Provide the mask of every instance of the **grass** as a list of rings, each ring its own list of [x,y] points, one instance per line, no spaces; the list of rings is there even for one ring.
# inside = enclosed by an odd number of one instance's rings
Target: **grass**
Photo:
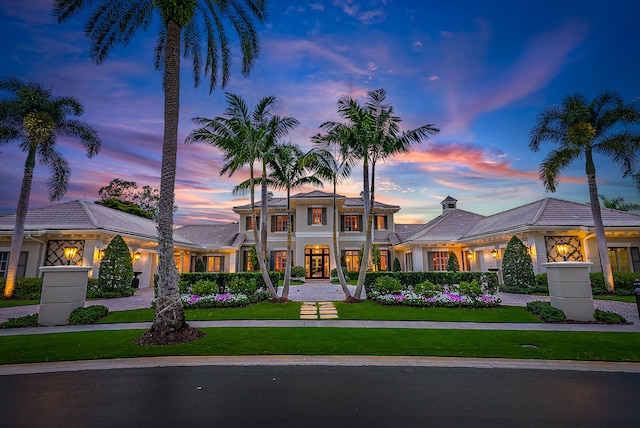
[[[623,302],[636,303],[636,301],[635,296],[629,296],[607,295],[595,295],[594,294],[593,299],[603,300],[618,301]]]
[[[8,300],[0,299],[0,308],[11,307],[21,306],[32,305],[37,305],[41,302],[38,300],[18,300],[10,299]]]
[[[640,361],[639,333],[566,332],[546,331],[431,330],[395,329],[310,328],[204,328],[207,337],[187,344],[159,347],[145,347],[136,345],[131,342],[142,334],[144,330],[101,331],[0,337],[0,364],[160,356],[284,355],[375,355],[539,359],[593,361]]]
[[[493,309],[422,308],[399,306],[382,306],[369,301],[358,304],[348,304],[341,302],[335,302],[340,320],[377,320],[400,321],[432,321],[537,323],[542,322],[523,307],[517,307],[505,306]],[[196,309],[185,310],[186,321],[233,320],[292,320],[299,319],[301,302],[290,302],[286,304],[275,304],[267,302],[261,302],[254,305],[238,308]],[[151,322],[154,318],[154,309],[137,309],[136,310],[120,311],[112,312],[98,323],[102,324],[140,322]]]

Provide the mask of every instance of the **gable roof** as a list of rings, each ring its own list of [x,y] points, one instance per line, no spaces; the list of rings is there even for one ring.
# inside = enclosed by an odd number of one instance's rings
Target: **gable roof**
[[[473,228],[480,221],[485,218],[484,216],[463,210],[457,209],[445,211],[439,216],[423,225],[423,227],[404,239],[402,242],[448,242],[457,241]]]
[[[151,240],[157,240],[157,225],[154,221],[140,217],[90,202],[78,200],[56,204],[28,211],[25,222],[25,233],[31,233],[52,230],[100,230],[112,234],[120,234],[144,238]],[[0,216],[0,232],[12,232],[15,226],[15,214]],[[174,243],[192,246],[192,242],[174,233]]]
[[[205,248],[215,249],[230,248],[238,249],[241,246],[245,238],[244,234],[239,233],[239,223],[227,223],[225,224],[216,224],[188,225],[176,229],[176,233],[185,238]]]

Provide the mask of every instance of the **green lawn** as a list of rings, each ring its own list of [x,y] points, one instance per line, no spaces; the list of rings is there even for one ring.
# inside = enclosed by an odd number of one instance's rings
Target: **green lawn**
[[[624,361],[640,362],[639,333],[566,332],[458,330],[316,328],[303,327],[295,328],[232,328],[204,328],[207,337],[191,343],[161,347],[145,347],[136,345],[131,342],[142,334],[144,330],[101,331],[0,337],[0,364],[156,356],[272,355],[371,355],[541,359],[564,360]]]
[[[0,308],[31,305],[37,305],[40,303],[39,300],[16,300],[10,299],[8,300],[0,299]]]
[[[357,304],[348,304],[341,302],[335,302],[340,320],[439,321],[478,322],[502,322],[537,323],[541,321],[523,307],[515,307],[505,306],[493,309],[422,308],[399,306],[382,306],[369,301]],[[255,305],[239,308],[193,309],[184,311],[187,321],[228,320],[292,320],[299,319],[301,302],[291,302],[284,304],[275,304],[267,302],[261,302]],[[104,324],[134,322],[149,322],[154,320],[154,309],[138,309],[134,310],[112,312],[98,323]]]
[[[635,296],[620,296],[614,295],[616,296],[606,295],[594,295],[593,297],[594,299],[603,300],[619,301],[624,302],[635,303],[636,301]]]

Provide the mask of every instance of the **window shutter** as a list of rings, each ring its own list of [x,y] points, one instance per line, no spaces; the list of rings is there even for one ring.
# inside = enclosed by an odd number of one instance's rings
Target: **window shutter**
[[[362,215],[358,215],[358,231],[362,232],[363,230],[363,217]]]
[[[243,251],[243,258],[242,262],[243,266],[243,271],[248,271],[248,251],[244,250],[246,251]]]
[[[307,209],[308,219],[308,223],[306,224],[311,225],[312,223],[312,209],[313,208],[309,207]]]
[[[291,225],[290,223],[291,228],[291,232],[294,233],[295,231],[295,215],[293,214],[291,214]]]
[[[323,207],[322,210],[322,223],[323,225],[327,225],[327,211],[326,207]]]
[[[273,215],[271,217],[271,232],[275,232],[276,226],[276,217],[277,216]]]
[[[248,215],[245,219],[245,229],[247,230],[251,230],[250,226],[251,221],[251,217],[249,216]]]
[[[428,252],[428,270],[430,271],[434,270],[434,253],[432,252]]]
[[[345,217],[346,216],[342,215],[340,217],[340,231],[343,232],[344,232],[345,228]]]
[[[388,217],[386,216],[382,217],[384,218],[384,228],[388,230]]]
[[[340,256],[339,264],[344,266],[345,265],[346,265],[346,250],[341,250],[341,258]],[[342,263],[344,261],[344,265]]]
[[[269,265],[270,266],[269,269],[270,271],[274,271],[275,269],[275,251],[271,251],[269,252],[270,256]]]
[[[224,256],[220,256],[220,272],[225,272],[225,258]]]

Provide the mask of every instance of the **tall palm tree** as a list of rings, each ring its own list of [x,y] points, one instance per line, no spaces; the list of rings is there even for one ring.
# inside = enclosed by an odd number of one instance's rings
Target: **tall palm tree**
[[[231,53],[226,27],[231,26],[238,34],[242,55],[242,74],[248,75],[253,66],[259,50],[258,37],[255,24],[266,22],[266,0],[225,1],[213,0],[101,0],[97,2],[88,0],[56,0],[54,4],[54,14],[60,22],[67,20],[83,9],[91,9],[91,16],[85,27],[85,33],[91,40],[91,58],[98,64],[102,63],[116,44],[127,45],[138,30],[147,28],[156,13],[161,17],[156,48],[155,68],[163,73],[164,101],[164,136],[162,150],[160,197],[158,205],[158,295],[154,322],[149,333],[161,337],[187,329],[178,287],[178,273],[175,265],[173,239],[173,217],[179,110],[181,47],[184,43],[184,56],[192,58],[195,87],[199,85],[201,72],[209,76],[209,92],[214,90],[220,73],[223,87],[228,83],[231,58]],[[202,40],[206,36],[205,59],[201,51]]]
[[[364,106],[351,97],[343,97],[337,102],[338,114],[347,122],[325,122],[320,127],[326,134],[327,140],[340,141],[342,149],[351,152],[351,156],[359,157],[363,162],[363,189],[364,213],[367,220],[364,228],[365,238],[365,243],[356,290],[354,294],[354,298],[360,298],[364,285],[368,263],[372,245],[372,234],[375,197],[375,169],[377,162],[400,152],[406,152],[412,144],[421,142],[440,131],[432,124],[428,124],[409,131],[400,132],[399,126],[401,118],[393,114],[393,107],[389,104],[385,104],[386,92],[383,88],[368,92],[367,99]]]
[[[5,298],[11,298],[14,292],[15,282],[24,233],[24,225],[28,209],[36,158],[50,169],[50,176],[47,182],[50,200],[59,200],[67,190],[70,173],[69,164],[56,148],[57,137],[78,137],[86,149],[88,157],[92,157],[99,152],[101,143],[96,131],[89,125],[76,119],[71,119],[67,116],[81,116],[84,111],[79,101],[72,97],[55,96],[40,84],[31,82],[26,83],[15,77],[0,78],[0,92],[5,94],[0,101],[0,145],[14,141],[18,141],[23,152],[27,152],[22,183],[16,213],[16,221],[12,236],[8,269],[4,294]]]
[[[287,209],[287,254],[285,272],[283,287],[281,298],[287,300],[289,292],[291,273],[291,268],[293,256],[292,251],[292,223],[291,200],[291,191],[300,187],[309,185],[318,186],[322,186],[322,181],[318,178],[310,174],[309,166],[312,159],[308,153],[304,153],[298,146],[291,144],[276,145],[275,154],[269,163],[271,171],[270,177],[274,188],[286,191]]]
[[[318,146],[314,147],[310,153],[310,167],[321,177],[331,181],[333,189],[333,221],[332,240],[334,256],[336,263],[336,270],[341,286],[346,301],[351,301],[352,297],[348,288],[342,267],[341,262],[339,243],[337,238],[338,230],[337,184],[351,175],[351,172],[357,161],[356,157],[348,156],[350,153],[342,153],[347,156],[341,156],[336,149],[335,156],[331,150],[327,143],[321,135],[317,135],[312,138]]]
[[[640,204],[631,202],[626,202],[623,197],[619,197],[609,198],[604,195],[599,195],[601,201],[606,208],[613,209],[621,211],[640,211]]]
[[[258,255],[262,254],[262,243],[257,230],[257,219],[255,203],[255,164],[261,161],[264,155],[273,144],[284,136],[298,125],[298,121],[291,117],[282,117],[274,114],[276,98],[272,96],[263,97],[251,111],[242,97],[235,94],[227,93],[226,97],[228,105],[223,116],[219,116],[212,119],[199,117],[192,120],[200,127],[191,132],[186,141],[187,143],[198,142],[204,142],[220,149],[224,154],[225,164],[219,175],[227,173],[231,176],[240,168],[248,165],[250,175],[249,184],[251,212],[254,240]],[[265,259],[259,255],[259,265],[267,288],[273,298],[277,299],[277,292],[269,277]]]
[[[614,285],[598,194],[594,153],[607,156],[620,166],[624,177],[633,175],[637,162],[636,156],[640,146],[640,131],[628,129],[629,125],[640,124],[640,108],[635,104],[626,104],[616,92],[603,91],[590,102],[584,95],[578,93],[565,96],[560,106],[549,106],[538,116],[536,124],[530,133],[530,149],[537,152],[543,142],[548,141],[559,146],[548,154],[539,167],[539,177],[547,191],[555,192],[559,181],[560,171],[576,159],[584,159],[592,211],[600,259],[607,289],[613,293]]]

